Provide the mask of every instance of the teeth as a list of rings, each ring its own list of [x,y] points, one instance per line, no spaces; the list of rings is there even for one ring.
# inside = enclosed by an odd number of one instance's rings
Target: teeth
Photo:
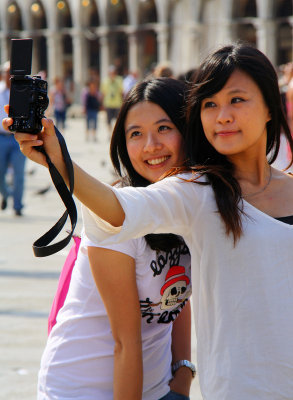
[[[157,158],[158,159],[147,160],[147,163],[152,165],[156,165],[161,163],[168,159],[168,158],[166,155],[165,157]]]

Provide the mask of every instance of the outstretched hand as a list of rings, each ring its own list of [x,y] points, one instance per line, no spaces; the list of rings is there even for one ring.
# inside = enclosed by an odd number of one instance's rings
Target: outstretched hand
[[[43,153],[37,150],[36,147],[43,145],[46,152],[49,156],[51,160],[62,175],[65,173],[66,176],[66,169],[61,150],[59,142],[55,132],[53,121],[49,119],[43,118],[42,121],[43,128],[39,134],[33,134],[17,132],[13,135],[15,139],[18,143],[21,151],[26,157],[35,162],[41,165],[48,167],[46,159]],[[5,118],[2,122],[4,129],[10,132],[8,127],[13,123],[12,118]],[[8,104],[4,108],[8,115],[9,108]]]

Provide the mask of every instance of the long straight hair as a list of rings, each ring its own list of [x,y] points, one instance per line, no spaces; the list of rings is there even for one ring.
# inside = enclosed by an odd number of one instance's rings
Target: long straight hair
[[[124,101],[119,113],[113,132],[110,145],[110,154],[113,165],[116,172],[121,179],[122,185],[135,186],[146,186],[151,183],[138,173],[134,169],[129,157],[126,144],[125,129],[125,121],[129,110],[138,103],[146,101],[151,102],[161,107],[166,113],[184,138],[186,125],[184,106],[185,104],[187,87],[185,83],[171,78],[157,78],[155,79],[146,79],[136,84],[131,90]],[[184,244],[183,239],[173,234],[149,234],[144,237],[151,249],[167,251]]]
[[[259,50],[245,43],[236,43],[221,48],[208,56],[198,69],[187,100],[187,132],[185,140],[186,150],[189,166],[200,174],[205,174],[214,191],[219,212],[225,224],[227,234],[233,233],[234,243],[238,240],[242,232],[241,216],[243,209],[241,187],[233,176],[234,168],[225,156],[216,151],[206,138],[201,121],[201,104],[204,99],[213,95],[221,90],[235,70],[241,70],[250,76],[259,88],[270,113],[271,118],[267,125],[267,144],[266,153],[270,164],[276,160],[280,146],[280,134],[284,132],[293,154],[293,142],[283,109],[278,83],[277,75],[274,68],[268,58]]]

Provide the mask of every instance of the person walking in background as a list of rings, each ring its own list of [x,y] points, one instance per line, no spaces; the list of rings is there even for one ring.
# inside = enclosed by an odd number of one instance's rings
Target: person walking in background
[[[75,192],[84,206],[85,234],[89,237],[94,234],[104,246],[152,233],[172,232],[183,237],[191,252],[194,321],[197,335],[197,363],[200,387],[205,400],[287,400],[293,398],[293,279],[292,256],[293,226],[293,177],[270,166],[279,153],[280,135],[283,130],[292,151],[293,141],[282,106],[276,71],[265,55],[253,46],[237,43],[222,47],[207,57],[199,67],[187,101],[186,165],[175,170],[172,176],[146,187],[135,188],[131,187],[119,188],[110,187],[91,177],[75,164]],[[44,156],[31,147],[44,144],[49,153],[54,155],[59,170],[68,181],[65,166],[54,130],[50,126],[41,140],[18,133],[16,137],[24,153],[37,162],[46,165]],[[13,122],[9,119],[4,122],[5,126]]]
[[[115,65],[110,65],[108,72],[108,77],[102,82],[101,89],[103,105],[106,111],[107,115],[108,128],[110,133],[112,132],[112,124],[116,119],[123,101],[123,78],[117,75],[117,71]]]
[[[55,120],[55,124],[58,129],[65,129],[67,107],[70,103],[70,100],[68,96],[65,87],[64,82],[60,77],[56,77],[54,81],[54,85],[49,92],[49,103],[48,116],[52,112]]]
[[[83,104],[84,112],[86,116],[86,141],[89,141],[91,136],[93,139],[93,141],[97,141],[97,131],[98,113],[100,109],[101,105],[101,95],[95,82],[91,80],[88,84],[86,91],[82,95],[82,100]]]
[[[135,84],[137,83],[138,79],[138,73],[135,71],[129,71],[127,75],[124,77],[123,82],[123,97],[125,98],[126,96]]]
[[[13,196],[13,207],[16,216],[22,216],[23,201],[26,159],[9,133],[5,131],[1,123],[0,130],[0,192],[2,196],[1,203],[1,209],[6,210],[8,203],[8,198]],[[2,66],[1,70],[3,79],[3,83],[0,89],[0,118],[5,117],[4,105],[9,104],[10,84],[10,63],[6,62]],[[11,173],[10,177],[12,181],[8,183],[8,174],[9,170]]]

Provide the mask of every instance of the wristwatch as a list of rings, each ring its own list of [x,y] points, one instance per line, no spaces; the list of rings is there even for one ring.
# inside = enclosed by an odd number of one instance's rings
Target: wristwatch
[[[192,373],[192,377],[194,378],[196,373],[196,369],[194,364],[187,360],[182,360],[178,361],[172,365],[172,374],[174,375],[177,370],[182,367],[186,367],[190,369]]]

